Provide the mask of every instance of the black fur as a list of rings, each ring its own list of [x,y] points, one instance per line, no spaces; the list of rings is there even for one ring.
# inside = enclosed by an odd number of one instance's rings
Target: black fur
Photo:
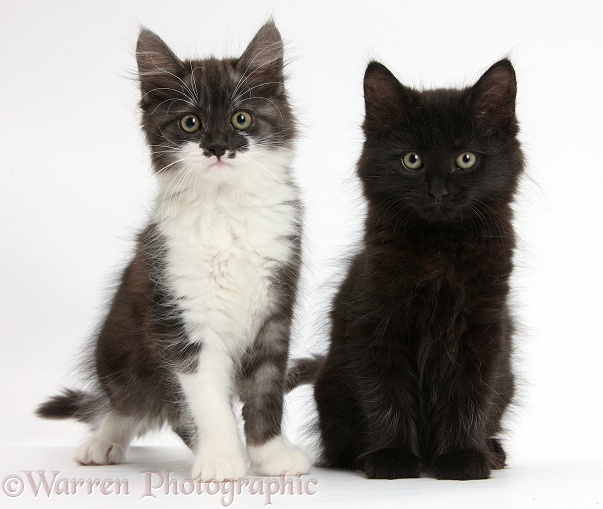
[[[515,73],[509,61],[503,60],[492,66],[474,86],[466,89],[418,91],[403,86],[384,66],[373,61],[367,68],[364,83],[366,110],[364,148],[357,167],[368,205],[363,248],[353,261],[332,306],[331,347],[317,375],[315,390],[322,443],[321,466],[363,470],[369,478],[418,477],[423,470],[440,479],[475,479],[488,477],[492,468],[503,468],[506,454],[495,436],[501,432],[501,419],[515,392],[511,364],[513,324],[507,302],[515,241],[511,205],[523,167],[514,108],[516,91]],[[463,170],[456,158],[465,151],[476,154],[475,166]],[[411,170],[402,162],[405,154],[419,154],[423,166]]]

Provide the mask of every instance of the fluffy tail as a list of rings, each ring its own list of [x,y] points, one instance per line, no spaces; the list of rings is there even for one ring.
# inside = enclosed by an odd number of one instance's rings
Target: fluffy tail
[[[74,418],[85,423],[92,423],[95,419],[97,415],[101,412],[105,402],[103,398],[87,392],[65,389],[62,394],[51,398],[37,408],[36,413],[39,417],[54,419],[61,419]]]
[[[289,392],[300,385],[314,383],[318,371],[324,359],[324,356],[315,356],[312,358],[294,359],[292,366],[288,369],[285,388],[286,392]]]

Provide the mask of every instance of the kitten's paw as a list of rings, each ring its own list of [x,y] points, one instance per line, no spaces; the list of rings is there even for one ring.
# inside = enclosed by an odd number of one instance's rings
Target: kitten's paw
[[[257,475],[272,476],[279,476],[285,474],[293,475],[302,474],[306,474],[310,469],[310,462],[305,453],[296,447],[292,446],[288,446],[279,452],[275,453],[258,463],[252,463],[252,469]]]
[[[489,477],[491,472],[490,461],[488,454],[472,449],[462,449],[441,455],[435,458],[431,469],[434,475],[437,479],[464,480],[485,479]]]
[[[214,481],[221,482],[227,480],[237,480],[243,478],[246,473],[246,467],[244,459],[239,454],[222,454],[220,455],[199,455],[196,460],[192,472],[192,479],[198,481]]]
[[[270,476],[279,476],[285,474],[291,475],[304,474],[310,470],[311,465],[309,460],[305,453],[298,448],[287,444],[281,437],[276,437],[261,446],[252,446],[248,447],[248,451],[253,472],[259,475]]]
[[[91,438],[77,449],[74,460],[83,465],[99,465],[118,464],[123,462],[125,455],[124,448],[119,444],[114,443],[101,439],[95,438]]]
[[[363,459],[363,469],[369,479],[387,479],[410,478],[419,478],[421,470],[420,459],[416,456],[407,452],[397,449],[384,449],[366,455]]]

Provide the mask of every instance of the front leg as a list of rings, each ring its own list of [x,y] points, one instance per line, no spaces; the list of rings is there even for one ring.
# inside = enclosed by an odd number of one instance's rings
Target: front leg
[[[179,379],[197,428],[196,458],[192,473],[192,478],[201,481],[223,481],[227,479],[239,479],[245,475],[246,467],[239,436],[236,420],[232,410],[231,399],[233,383],[233,362],[227,352],[215,346],[216,342],[206,341],[200,351],[196,368],[193,373],[179,374]]]
[[[444,418],[436,425],[437,433],[436,443],[438,451],[431,462],[431,471],[437,479],[461,480],[484,479],[490,476],[491,468],[490,455],[483,414],[481,402],[473,395],[463,390],[453,396],[453,400],[449,404],[448,408],[442,411]],[[473,392],[473,387],[468,389]]]
[[[505,453],[499,442],[491,437],[498,428],[498,421],[503,412],[509,398],[497,385],[496,381],[504,375],[497,370],[502,349],[496,350],[496,335],[491,342],[486,334],[481,334],[480,350],[471,345],[461,349],[457,365],[451,368],[449,375],[439,382],[435,391],[429,391],[436,399],[430,403],[434,415],[431,472],[439,479],[465,480],[489,478],[492,468],[501,468],[504,464]],[[472,338],[466,338],[464,344],[469,345]],[[482,345],[495,345],[491,350]]]
[[[241,376],[239,382],[240,395],[243,402],[244,429],[247,441],[247,450],[252,470],[258,475],[279,476],[285,473],[293,475],[308,473],[311,463],[301,450],[288,444],[281,432],[284,386],[288,350],[289,326],[284,319],[273,318],[262,327],[255,342],[243,360]]]
[[[360,330],[360,334],[370,338],[365,350],[359,351],[351,363],[356,368],[355,378],[358,384],[357,392],[361,395],[360,403],[365,420],[364,450],[359,464],[369,478],[395,479],[400,478],[418,478],[421,472],[420,449],[418,421],[419,405],[417,395],[418,382],[413,367],[409,362],[411,355],[407,342],[399,340],[399,332],[394,328],[387,328],[386,324]]]
[[[420,476],[421,466],[419,455],[417,420],[416,412],[417,404],[411,388],[413,382],[407,374],[397,369],[388,370],[382,367],[383,371],[368,383],[369,377],[363,378],[365,397],[362,402],[364,415],[366,416],[366,450],[360,459],[360,464],[368,478],[392,479],[403,478],[416,478]]]

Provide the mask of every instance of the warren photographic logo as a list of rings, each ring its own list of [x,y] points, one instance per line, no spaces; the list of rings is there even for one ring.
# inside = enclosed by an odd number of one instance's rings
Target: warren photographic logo
[[[47,498],[87,496],[124,497],[139,498],[188,497],[193,496],[217,499],[223,507],[228,507],[239,497],[262,497],[265,506],[272,505],[278,497],[312,496],[316,494],[318,483],[316,479],[300,475],[292,477],[283,476],[272,478],[256,478],[219,482],[212,481],[203,483],[187,479],[180,479],[172,472],[147,471],[141,473],[139,479],[116,479],[80,478],[63,476],[60,471],[23,471],[17,474],[11,474],[4,477],[0,490],[1,495],[11,498],[27,497],[32,498]]]
[[[8,497],[15,498],[27,494],[36,497],[67,496],[80,494],[93,495],[127,495],[131,493],[129,479],[90,479],[62,477],[60,471],[24,471],[20,474],[12,474],[5,477],[2,482],[2,493]]]

